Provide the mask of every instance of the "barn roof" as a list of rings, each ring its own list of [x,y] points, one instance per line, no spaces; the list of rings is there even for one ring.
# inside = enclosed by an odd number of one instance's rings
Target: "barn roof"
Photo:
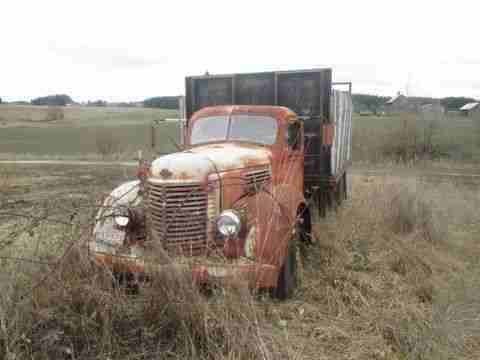
[[[395,97],[393,97],[384,104],[388,104],[386,105],[391,104],[392,104],[396,102],[398,99],[403,97],[403,95],[401,94],[396,95]]]
[[[474,102],[472,103],[468,103],[459,109],[462,111],[468,111],[473,109],[477,107],[480,103],[478,102]]]

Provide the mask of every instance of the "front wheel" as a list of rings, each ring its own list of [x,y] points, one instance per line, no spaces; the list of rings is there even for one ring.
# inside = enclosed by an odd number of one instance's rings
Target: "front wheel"
[[[280,270],[279,275],[277,282],[277,286],[272,290],[272,296],[280,300],[285,300],[293,296],[294,293],[297,286],[297,244],[298,232],[297,230],[290,240],[284,262]]]

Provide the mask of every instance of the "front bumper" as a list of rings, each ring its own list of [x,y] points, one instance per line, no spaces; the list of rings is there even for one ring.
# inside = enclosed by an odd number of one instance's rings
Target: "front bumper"
[[[251,289],[260,288],[272,288],[276,286],[279,272],[279,268],[273,265],[257,263],[250,260],[242,259],[227,261],[212,261],[210,258],[203,263],[201,261],[191,262],[192,258],[175,258],[167,264],[157,264],[147,263],[142,259],[129,256],[115,255],[109,253],[94,251],[90,251],[93,259],[99,265],[104,266],[115,272],[122,273],[129,273],[139,277],[150,276],[155,272],[170,271],[182,271],[191,273],[194,280],[199,283],[208,283],[212,282],[224,284],[242,283],[247,284]]]

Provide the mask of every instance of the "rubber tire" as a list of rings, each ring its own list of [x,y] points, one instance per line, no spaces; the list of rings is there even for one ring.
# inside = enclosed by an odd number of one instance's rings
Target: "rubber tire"
[[[272,290],[272,297],[282,301],[292,297],[296,289],[297,285],[297,245],[298,231],[289,242],[289,244],[285,258],[284,262],[280,270],[277,282],[277,286]]]
[[[337,206],[341,206],[345,196],[344,195],[344,179],[343,174],[337,185],[335,193],[336,200],[336,204]]]
[[[124,291],[126,295],[138,295],[140,291],[139,292],[140,288],[138,284],[132,281],[133,276],[132,274],[115,272],[114,277],[112,281],[112,288]]]

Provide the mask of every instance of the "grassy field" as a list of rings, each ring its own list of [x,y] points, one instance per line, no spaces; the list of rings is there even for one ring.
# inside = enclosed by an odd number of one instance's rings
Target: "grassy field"
[[[146,157],[175,151],[174,142],[178,135],[178,124],[166,121],[154,127],[155,147],[153,152],[151,146],[152,139],[151,126],[153,120],[176,117],[178,112],[170,110],[135,108],[67,107],[61,109],[64,118],[53,120],[48,120],[50,108],[42,106],[14,105],[2,104],[0,108],[0,160],[133,160],[137,154],[137,150],[143,150]],[[480,163],[480,120],[454,116],[443,118],[431,118],[420,115],[362,116],[355,114],[353,121],[353,161],[359,167],[409,166],[434,167],[444,170],[448,168],[468,168],[475,171]],[[430,152],[422,153],[425,149]]]
[[[106,107],[85,107],[79,106],[61,107],[64,115],[64,119],[52,120],[48,120],[49,106],[19,105],[0,104],[0,128],[11,127],[49,126],[68,126],[77,127],[100,126],[111,126],[132,125],[149,124],[154,120],[179,117],[177,111],[173,110],[152,109],[148,108]]]
[[[280,303],[263,296],[253,296],[239,288],[218,288],[211,297],[203,295],[179,274],[166,277],[160,274],[152,286],[134,297],[112,290],[108,277],[88,266],[81,250],[82,241],[90,236],[92,218],[99,200],[113,187],[132,177],[134,169],[115,166],[95,167],[0,165],[0,265],[3,270],[0,280],[0,359],[34,358],[131,359],[135,358],[202,359],[382,359],[389,360],[478,359],[480,355],[480,302],[480,247],[477,240],[480,236],[480,179],[419,176],[406,173],[375,176],[356,174],[350,177],[350,199],[340,210],[315,224],[315,245],[309,249],[300,269],[300,286],[293,299]]]
[[[132,159],[138,150],[151,151],[151,125],[153,121],[166,118],[177,118],[177,111],[170,110],[135,108],[69,107],[62,108],[64,118],[47,122],[49,107],[10,105],[0,105],[0,159],[100,159],[106,157],[110,159]],[[174,149],[171,139],[176,139],[178,126],[174,123],[165,123],[155,127],[155,134],[157,139],[155,151],[160,153],[169,152]]]
[[[151,125],[153,120],[178,117],[176,111],[136,108],[107,108],[67,107],[62,109],[63,119],[46,121],[50,111],[48,107],[11,105],[0,105],[0,159],[88,159],[97,160],[106,158],[128,160],[134,158],[137,150],[143,149],[146,153],[151,153]],[[421,158],[448,160],[454,162],[480,163],[480,119],[457,117],[440,118],[421,115],[402,115],[378,117],[355,115],[353,131],[353,161],[372,164],[389,162],[402,163],[414,162]],[[171,152],[175,150],[172,140],[177,138],[178,126],[174,123],[164,123],[155,127],[155,153]]]
[[[424,157],[437,160],[441,159],[459,162],[480,163],[480,119],[476,119],[454,116],[441,117],[437,116],[417,114],[406,114],[390,116],[355,116],[353,131],[353,160],[359,162],[376,163],[388,161],[393,162],[407,162]]]

